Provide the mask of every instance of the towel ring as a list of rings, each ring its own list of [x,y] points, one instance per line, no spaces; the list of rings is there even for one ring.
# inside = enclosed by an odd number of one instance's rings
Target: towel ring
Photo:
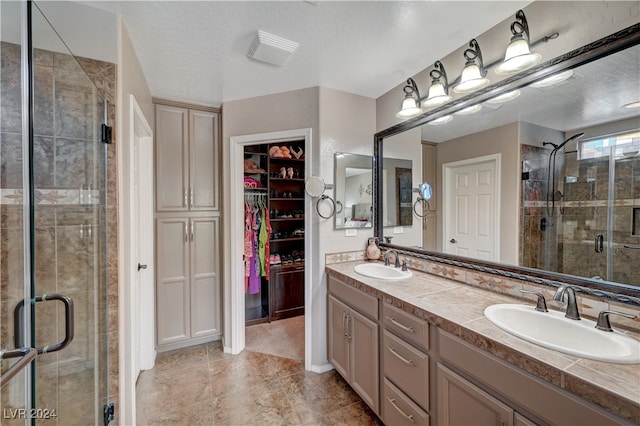
[[[429,201],[421,197],[418,197],[416,201],[414,202],[413,209],[417,217],[423,218],[427,217],[430,211],[431,211]],[[420,214],[416,209],[416,205],[420,202],[426,203],[427,207],[427,211],[424,215]]]
[[[329,196],[324,194],[320,196],[316,202],[316,206],[315,206],[318,216],[319,216],[324,219],[328,219],[332,217],[336,212],[336,202]],[[321,201],[327,200],[327,199],[331,201],[332,207],[331,213],[327,216],[322,215],[319,210],[319,205]]]
[[[339,201],[335,201],[335,204],[340,207],[340,209],[335,211],[336,215],[337,213],[341,213],[343,210],[343,204],[342,202],[338,200]]]

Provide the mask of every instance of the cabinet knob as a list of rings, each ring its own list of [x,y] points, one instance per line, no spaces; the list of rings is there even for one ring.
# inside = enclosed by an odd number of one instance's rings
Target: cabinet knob
[[[139,271],[145,269],[147,269],[147,265],[146,264],[142,264],[138,263],[137,270]]]

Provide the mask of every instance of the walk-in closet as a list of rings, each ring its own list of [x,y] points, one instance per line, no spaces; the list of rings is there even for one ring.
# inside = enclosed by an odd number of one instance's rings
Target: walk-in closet
[[[244,217],[245,221],[244,246],[245,280],[245,318],[247,326],[304,315],[304,260],[305,224],[304,195],[305,167],[304,140],[246,146],[244,150]]]

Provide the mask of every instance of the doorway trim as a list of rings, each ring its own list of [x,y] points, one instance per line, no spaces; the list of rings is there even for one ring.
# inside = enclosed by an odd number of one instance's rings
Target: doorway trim
[[[452,169],[460,167],[469,166],[484,163],[493,163],[495,170],[494,187],[494,209],[495,213],[494,218],[494,233],[493,237],[494,255],[495,259],[493,261],[500,259],[500,222],[501,212],[500,208],[501,178],[501,153],[492,154],[468,159],[442,164],[443,191],[442,202],[442,218],[443,222],[442,229],[442,237],[441,246],[444,252],[447,245],[447,237],[451,221],[446,220],[452,212],[448,212],[448,204],[446,200],[446,194],[450,193],[452,188],[451,175]]]
[[[136,421],[136,398],[134,366],[138,364],[148,367],[150,362],[152,368],[155,358],[154,326],[155,320],[154,308],[155,304],[154,288],[150,293],[140,291],[140,305],[136,304],[134,284],[137,271],[137,256],[134,239],[127,238],[136,231],[137,221],[132,212],[136,201],[134,187],[135,169],[134,143],[151,144],[153,152],[153,132],[136,100],[134,94],[129,94],[129,110],[128,147],[120,142],[119,161],[118,168],[123,172],[118,186],[122,201],[119,207],[118,230],[120,275],[119,276],[119,306],[120,382],[121,418],[127,421]],[[135,348],[137,336],[140,336],[140,364],[134,358],[136,354]],[[149,162],[153,174],[153,156],[143,159]],[[153,204],[153,187],[145,189],[150,195]],[[153,265],[153,257],[148,262]],[[136,318],[140,318],[140,322],[136,324]],[[140,192],[146,191],[140,187]],[[153,234],[148,238],[153,238]]]
[[[244,280],[243,244],[244,238],[244,218],[243,196],[244,190],[243,171],[244,147],[246,146],[304,139],[305,153],[305,176],[311,176],[312,154],[311,150],[312,142],[312,128],[300,129],[230,137],[230,162],[229,166],[230,194],[230,252],[228,256],[230,268],[230,279],[225,280],[224,289],[225,298],[229,298],[230,310],[224,313],[225,321],[231,325],[230,329],[231,335],[225,337],[225,351],[234,354],[240,353],[245,347],[245,312],[244,285],[240,285]],[[305,351],[305,369],[311,370],[311,328],[312,306],[311,299],[312,275],[310,259],[315,255],[312,242],[314,238],[311,228],[312,198],[305,193]]]

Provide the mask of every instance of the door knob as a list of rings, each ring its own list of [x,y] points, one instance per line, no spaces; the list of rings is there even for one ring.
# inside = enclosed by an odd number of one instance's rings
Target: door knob
[[[138,263],[138,268],[137,266],[138,271],[142,270],[143,269],[147,269],[147,265],[146,264],[142,264]]]
[[[453,244],[457,243],[457,242],[453,237],[450,241],[450,243],[454,243]]]

